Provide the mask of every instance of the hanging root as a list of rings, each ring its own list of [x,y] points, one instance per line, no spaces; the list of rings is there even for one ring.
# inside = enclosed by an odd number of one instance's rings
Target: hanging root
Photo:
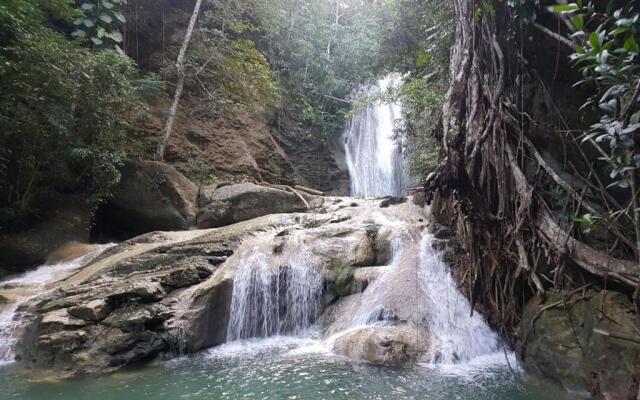
[[[506,31],[514,20],[500,2],[494,1],[495,15],[486,13],[478,20],[472,1],[454,0],[457,16],[456,38],[451,54],[450,87],[443,106],[444,152],[446,157],[425,183],[426,197],[436,216],[454,226],[465,251],[456,274],[469,296],[472,304],[483,307],[494,324],[503,328],[503,332],[510,331],[518,320],[522,306],[532,295],[557,288],[581,286],[590,273],[605,282],[612,281],[631,289],[640,285],[637,262],[620,256],[634,253],[635,240],[629,237],[630,228],[619,220],[603,217],[603,225],[616,239],[615,245],[621,249],[616,257],[588,245],[575,236],[573,221],[566,228],[556,220],[567,213],[573,219],[581,211],[602,214],[599,199],[606,206],[615,202],[604,188],[577,140],[561,140],[571,152],[581,156],[585,166],[573,168],[578,174],[569,181],[553,169],[537,149],[532,138],[534,128],[541,129],[535,120],[534,105],[525,103],[532,93],[525,94],[527,80],[534,82],[531,87],[543,93],[542,98],[549,102],[551,97],[535,72],[529,70],[523,54],[506,53],[504,49],[521,49],[522,44]],[[547,198],[552,187],[554,198],[561,192],[566,201],[562,213],[551,209]],[[555,111],[565,130],[569,129],[555,103],[548,106]],[[555,132],[550,132],[554,139],[559,139]],[[576,182],[583,184],[576,189]]]

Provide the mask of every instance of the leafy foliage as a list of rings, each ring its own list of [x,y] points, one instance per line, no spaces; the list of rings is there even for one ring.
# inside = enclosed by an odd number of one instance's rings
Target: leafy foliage
[[[601,118],[584,137],[582,143],[589,142],[600,150],[601,160],[606,162],[610,169],[610,177],[615,185],[623,189],[631,189],[631,201],[629,207],[614,213],[638,213],[637,187],[638,179],[637,171],[640,166],[640,154],[638,150],[640,131],[640,49],[638,45],[640,41],[640,10],[632,2],[617,9],[612,1],[605,10],[591,2],[577,1],[576,3],[562,4],[551,7],[553,12],[567,16],[574,33],[570,36],[577,44],[571,58],[582,73],[583,79],[575,84],[595,88],[595,93],[585,105],[597,104],[602,113]],[[591,223],[593,216],[586,215],[587,222]]]
[[[406,144],[405,152],[409,157],[409,164],[412,175],[420,179],[425,178],[433,169],[438,161],[439,151],[438,130],[441,123],[443,100],[448,87],[449,51],[453,34],[452,16],[453,12],[450,2],[437,0],[427,2],[411,0],[400,0],[389,4],[386,12],[388,28],[382,38],[383,54],[390,54],[384,61],[390,68],[399,69],[406,74],[403,85],[393,97],[403,103],[403,122],[396,128],[396,134],[403,137],[402,143]]]
[[[4,169],[0,186],[2,215],[8,217],[1,223],[4,230],[9,228],[35,212],[40,201],[52,190],[79,190],[87,194],[88,199],[93,203],[104,197],[119,178],[118,168],[124,157],[123,145],[127,128],[127,114],[137,104],[135,67],[132,61],[110,50],[92,51],[82,47],[47,26],[52,14],[37,1],[16,1],[3,9],[2,17],[3,21],[11,21],[11,25],[3,25],[2,46],[3,67],[0,71],[0,145],[3,150]],[[72,12],[68,7],[59,11],[67,15]]]
[[[126,4],[127,0],[86,0],[79,5],[78,12],[80,14],[73,23],[77,29],[72,32],[72,36],[81,39],[89,39],[95,46],[100,46],[112,43],[121,43],[124,37],[118,28],[118,24],[124,24],[126,20],[124,15],[121,11],[122,6]]]

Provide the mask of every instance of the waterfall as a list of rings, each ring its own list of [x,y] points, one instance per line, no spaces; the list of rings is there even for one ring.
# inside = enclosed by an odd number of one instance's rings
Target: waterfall
[[[12,300],[5,309],[0,312],[0,365],[13,362],[15,357],[15,346],[19,338],[20,331],[24,324],[23,316],[20,310],[30,299],[37,295],[41,295],[48,290],[48,285],[67,276],[77,270],[87,265],[103,252],[115,244],[96,245],[92,250],[84,255],[69,261],[47,265],[43,265],[35,269],[0,282],[0,291],[9,291],[12,295]]]
[[[383,104],[373,101],[362,111],[353,117],[344,133],[346,159],[351,180],[351,195],[369,197],[392,195],[396,196],[401,194],[408,181],[405,162],[403,158],[400,144],[394,138],[394,126],[396,121],[402,117],[401,106],[398,102]],[[390,88],[397,87],[401,82],[401,78],[396,74],[390,74],[375,85],[367,90],[368,93],[380,92],[384,93]]]
[[[258,246],[244,253],[240,258],[236,267],[231,305],[231,315],[227,335],[227,341],[257,337],[268,337],[280,335],[300,335],[311,327],[320,313],[320,303],[323,287],[322,275],[310,255],[305,252],[287,253],[276,256],[265,254]]]
[[[433,235],[425,233],[420,244],[420,263],[419,280],[424,292],[428,294],[435,307],[431,310],[428,321],[428,329],[432,336],[431,351],[433,363],[451,364],[472,359],[480,356],[493,354],[499,351],[499,338],[477,311],[471,315],[471,306],[467,299],[459,292],[448,267],[442,259],[442,255],[432,247]]]

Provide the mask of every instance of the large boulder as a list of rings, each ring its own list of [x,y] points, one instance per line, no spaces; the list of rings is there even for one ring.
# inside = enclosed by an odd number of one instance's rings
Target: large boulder
[[[640,365],[640,338],[636,331],[640,321],[630,300],[623,294],[612,291],[588,291],[584,297],[581,293],[569,294],[565,292],[554,293],[545,297],[539,296],[533,298],[525,307],[519,329],[519,355],[526,369],[557,381],[572,392],[581,392],[606,399],[636,399],[638,395],[638,384]]]
[[[198,228],[210,228],[223,226],[270,214],[301,212],[306,211],[307,207],[302,199],[297,195],[291,192],[271,187],[257,185],[252,183],[240,183],[221,187],[211,186],[202,187],[198,202],[200,209],[197,219]],[[316,206],[322,202],[321,198],[305,195],[307,203],[311,206]]]
[[[161,162],[152,161],[128,162],[121,172],[122,176],[112,195],[100,209],[96,218],[96,231],[110,236],[123,237],[129,237],[152,231],[161,230],[168,231],[189,229],[195,225],[197,210],[198,187],[172,166]]]
[[[377,365],[399,366],[418,359],[427,352],[429,342],[428,335],[422,330],[415,329],[406,325],[401,326],[369,326],[350,330],[336,338],[333,344],[333,351],[354,360]]]
[[[38,224],[23,232],[0,236],[0,277],[6,274],[21,272],[28,268],[42,264],[46,261],[49,254],[69,242],[89,242],[91,221],[88,206],[82,198],[75,196],[56,196],[51,199],[48,212]]]

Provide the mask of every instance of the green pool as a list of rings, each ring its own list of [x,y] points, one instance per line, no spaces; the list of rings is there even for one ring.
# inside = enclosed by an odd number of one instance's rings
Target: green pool
[[[570,399],[563,391],[547,382],[541,382],[512,369],[512,362],[497,354],[462,365],[438,367],[419,365],[398,369],[364,365],[335,356],[324,350],[320,342],[308,339],[273,338],[235,343],[195,355],[140,368],[132,369],[101,377],[85,378],[53,383],[31,382],[12,365],[0,367],[0,399],[41,400],[63,399],[76,400],[209,399],[402,399],[441,399],[445,400],[488,399],[522,400],[529,399]]]

